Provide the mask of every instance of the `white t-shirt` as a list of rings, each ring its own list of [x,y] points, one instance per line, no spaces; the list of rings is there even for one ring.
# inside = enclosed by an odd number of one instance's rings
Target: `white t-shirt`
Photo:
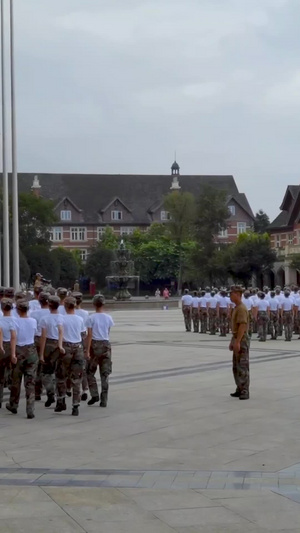
[[[294,304],[297,308],[298,306],[298,310],[299,312],[300,304],[300,296],[298,295],[296,299],[294,300]]]
[[[268,302],[270,309],[270,311],[278,311],[279,307],[279,302],[277,298],[273,297],[272,296]]]
[[[188,294],[184,294],[181,299],[182,300],[182,304],[186,306],[191,306],[193,301],[193,300],[192,296]]]
[[[195,295],[192,299],[192,307],[194,308],[198,308],[199,302],[199,298],[196,296]]]
[[[264,299],[262,299],[257,302],[256,306],[259,312],[264,311],[262,312],[266,312],[268,310],[269,306],[269,302]]]
[[[110,328],[114,326],[114,322],[112,318],[109,314],[103,313],[94,313],[90,315],[87,323],[87,327],[92,329],[92,340],[102,340],[109,341],[109,336]]]
[[[29,302],[29,311],[31,312],[41,309],[41,306],[39,301],[35,299],[34,299],[30,301]]]
[[[208,300],[204,295],[204,297],[200,297],[199,300],[199,307],[203,309],[206,309],[207,308],[207,304]]]
[[[36,336],[40,337],[42,333],[40,324],[42,319],[46,316],[47,317],[50,313],[49,309],[47,308],[41,308],[38,310],[33,311],[30,313],[30,317],[35,319],[37,323],[37,331]]]
[[[282,300],[281,305],[282,306],[280,306],[283,311],[291,311],[293,308],[293,301],[289,298],[291,297],[284,297]]]
[[[253,307],[253,303],[250,297],[248,298],[243,297],[242,301],[243,303],[246,307],[249,312]]]
[[[65,314],[63,317],[63,341],[71,343],[78,343],[82,342],[82,336],[81,334],[85,332],[85,328],[83,320],[81,317],[75,314]]]
[[[89,312],[83,309],[76,309],[75,312],[76,315],[80,316],[83,320],[85,328],[86,331],[87,329],[87,323],[89,316]]]
[[[208,301],[209,307],[211,309],[215,309],[217,308],[218,300],[216,297],[210,297]]]
[[[257,301],[258,303],[259,299],[257,295],[252,295],[254,296],[250,296],[251,302],[252,300],[253,307],[256,307],[257,305]]]
[[[10,342],[11,338],[11,331],[16,331],[16,328],[15,319],[9,316],[5,317],[4,316],[0,318],[0,329],[2,329],[3,335],[3,341],[6,342]]]
[[[227,309],[230,303],[230,299],[228,297],[224,296],[219,296],[218,301],[220,309]]]
[[[62,315],[66,315],[67,314],[65,309],[64,305],[59,305],[58,309],[58,313]]]
[[[58,326],[63,326],[64,320],[63,316],[57,313],[49,313],[49,315],[44,316],[41,320],[39,325],[41,329],[46,329],[46,335],[47,339],[57,340],[59,339],[59,335]]]
[[[20,317],[15,319],[17,338],[17,343],[16,341],[17,346],[25,346],[34,344],[34,338],[36,334],[37,328],[37,323],[35,319],[30,317],[25,318]]]

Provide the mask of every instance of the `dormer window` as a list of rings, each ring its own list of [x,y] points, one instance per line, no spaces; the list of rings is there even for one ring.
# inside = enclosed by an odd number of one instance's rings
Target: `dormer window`
[[[112,210],[111,213],[111,220],[116,221],[121,221],[123,217],[121,216],[123,215],[122,211],[116,210]]]
[[[60,215],[61,220],[64,221],[71,221],[71,210],[61,210]]]
[[[170,220],[171,217],[169,212],[167,211],[161,211],[161,221],[166,221]]]
[[[228,209],[232,216],[235,216],[236,212],[236,209],[234,205],[230,205],[229,207],[228,205]]]

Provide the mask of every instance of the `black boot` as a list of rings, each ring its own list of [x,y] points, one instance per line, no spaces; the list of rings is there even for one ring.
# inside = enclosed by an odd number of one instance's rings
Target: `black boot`
[[[236,391],[235,392],[230,394],[231,397],[235,398],[239,398],[241,395],[241,394],[238,390]]]
[[[107,392],[103,392],[102,394],[101,392],[101,398],[100,407],[106,408],[107,406]]]
[[[35,397],[35,401],[41,401],[41,396],[40,395],[36,395]]]
[[[81,396],[81,401],[87,401],[88,397],[87,393],[85,392],[83,392]]]
[[[12,413],[13,414],[17,414],[17,408],[12,407],[10,403],[7,403],[6,405],[6,409]]]
[[[72,411],[72,416],[79,416],[79,406],[77,405],[78,406],[73,406]]]
[[[67,391],[66,394],[69,398],[70,397],[72,396],[72,392],[71,391]]]
[[[92,397],[88,402],[88,404],[89,406],[94,405],[94,404],[99,402],[100,399],[99,396],[95,396],[97,397]]]
[[[27,415],[27,419],[34,419],[35,417],[34,413],[32,412],[28,412]]]
[[[49,394],[48,397],[47,401],[45,403],[45,407],[50,407],[54,402],[55,404],[55,398],[53,394]]]
[[[56,405],[55,409],[53,410],[56,412],[61,412],[66,410],[66,405],[64,397],[63,399],[58,399]]]

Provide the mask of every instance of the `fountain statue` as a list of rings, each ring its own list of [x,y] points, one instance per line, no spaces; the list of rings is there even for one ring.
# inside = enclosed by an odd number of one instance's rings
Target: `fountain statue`
[[[121,300],[127,300],[131,299],[131,295],[128,289],[128,285],[131,281],[138,280],[139,282],[139,276],[134,275],[134,261],[130,260],[130,251],[127,249],[123,239],[122,239],[118,248],[115,253],[116,253],[116,260],[111,261],[111,275],[106,277],[107,282],[117,284],[118,289],[114,299]]]

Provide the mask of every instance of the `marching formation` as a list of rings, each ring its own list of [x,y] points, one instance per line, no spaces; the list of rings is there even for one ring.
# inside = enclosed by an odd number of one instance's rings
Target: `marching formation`
[[[295,286],[282,288],[277,286],[273,291],[266,287],[261,291],[255,288],[244,291],[242,301],[248,311],[249,317],[249,337],[256,333],[260,342],[265,342],[269,334],[273,341],[284,334],[286,341],[291,341],[294,332],[300,337],[300,290]],[[235,305],[230,299],[228,290],[224,288],[218,289],[207,287],[203,290],[195,291],[191,295],[187,289],[182,297],[182,309],[186,331],[191,333],[192,327],[195,333],[215,335],[218,331],[221,337],[225,337],[230,332],[233,312]]]
[[[96,295],[93,300],[94,313],[90,314],[82,308],[82,294],[78,292],[69,293],[65,288],[54,289],[48,288],[46,293],[41,284],[35,284],[33,299],[29,300],[28,295],[22,292],[15,292],[13,288],[0,288],[0,408],[2,404],[4,387],[8,387],[10,391],[10,398],[5,408],[13,414],[17,414],[19,403],[22,379],[24,377],[27,419],[35,418],[35,401],[41,401],[42,391],[46,391],[47,399],[45,403],[46,408],[56,403],[54,411],[59,414],[67,409],[66,396],[72,397],[72,416],[78,416],[80,402],[88,399],[88,390],[92,398],[87,402],[89,406],[99,402],[101,407],[107,407],[109,379],[112,369],[111,347],[109,339],[110,329],[114,324],[111,316],[104,312],[105,301],[103,295]],[[95,375],[99,366],[101,385],[100,396]]]

